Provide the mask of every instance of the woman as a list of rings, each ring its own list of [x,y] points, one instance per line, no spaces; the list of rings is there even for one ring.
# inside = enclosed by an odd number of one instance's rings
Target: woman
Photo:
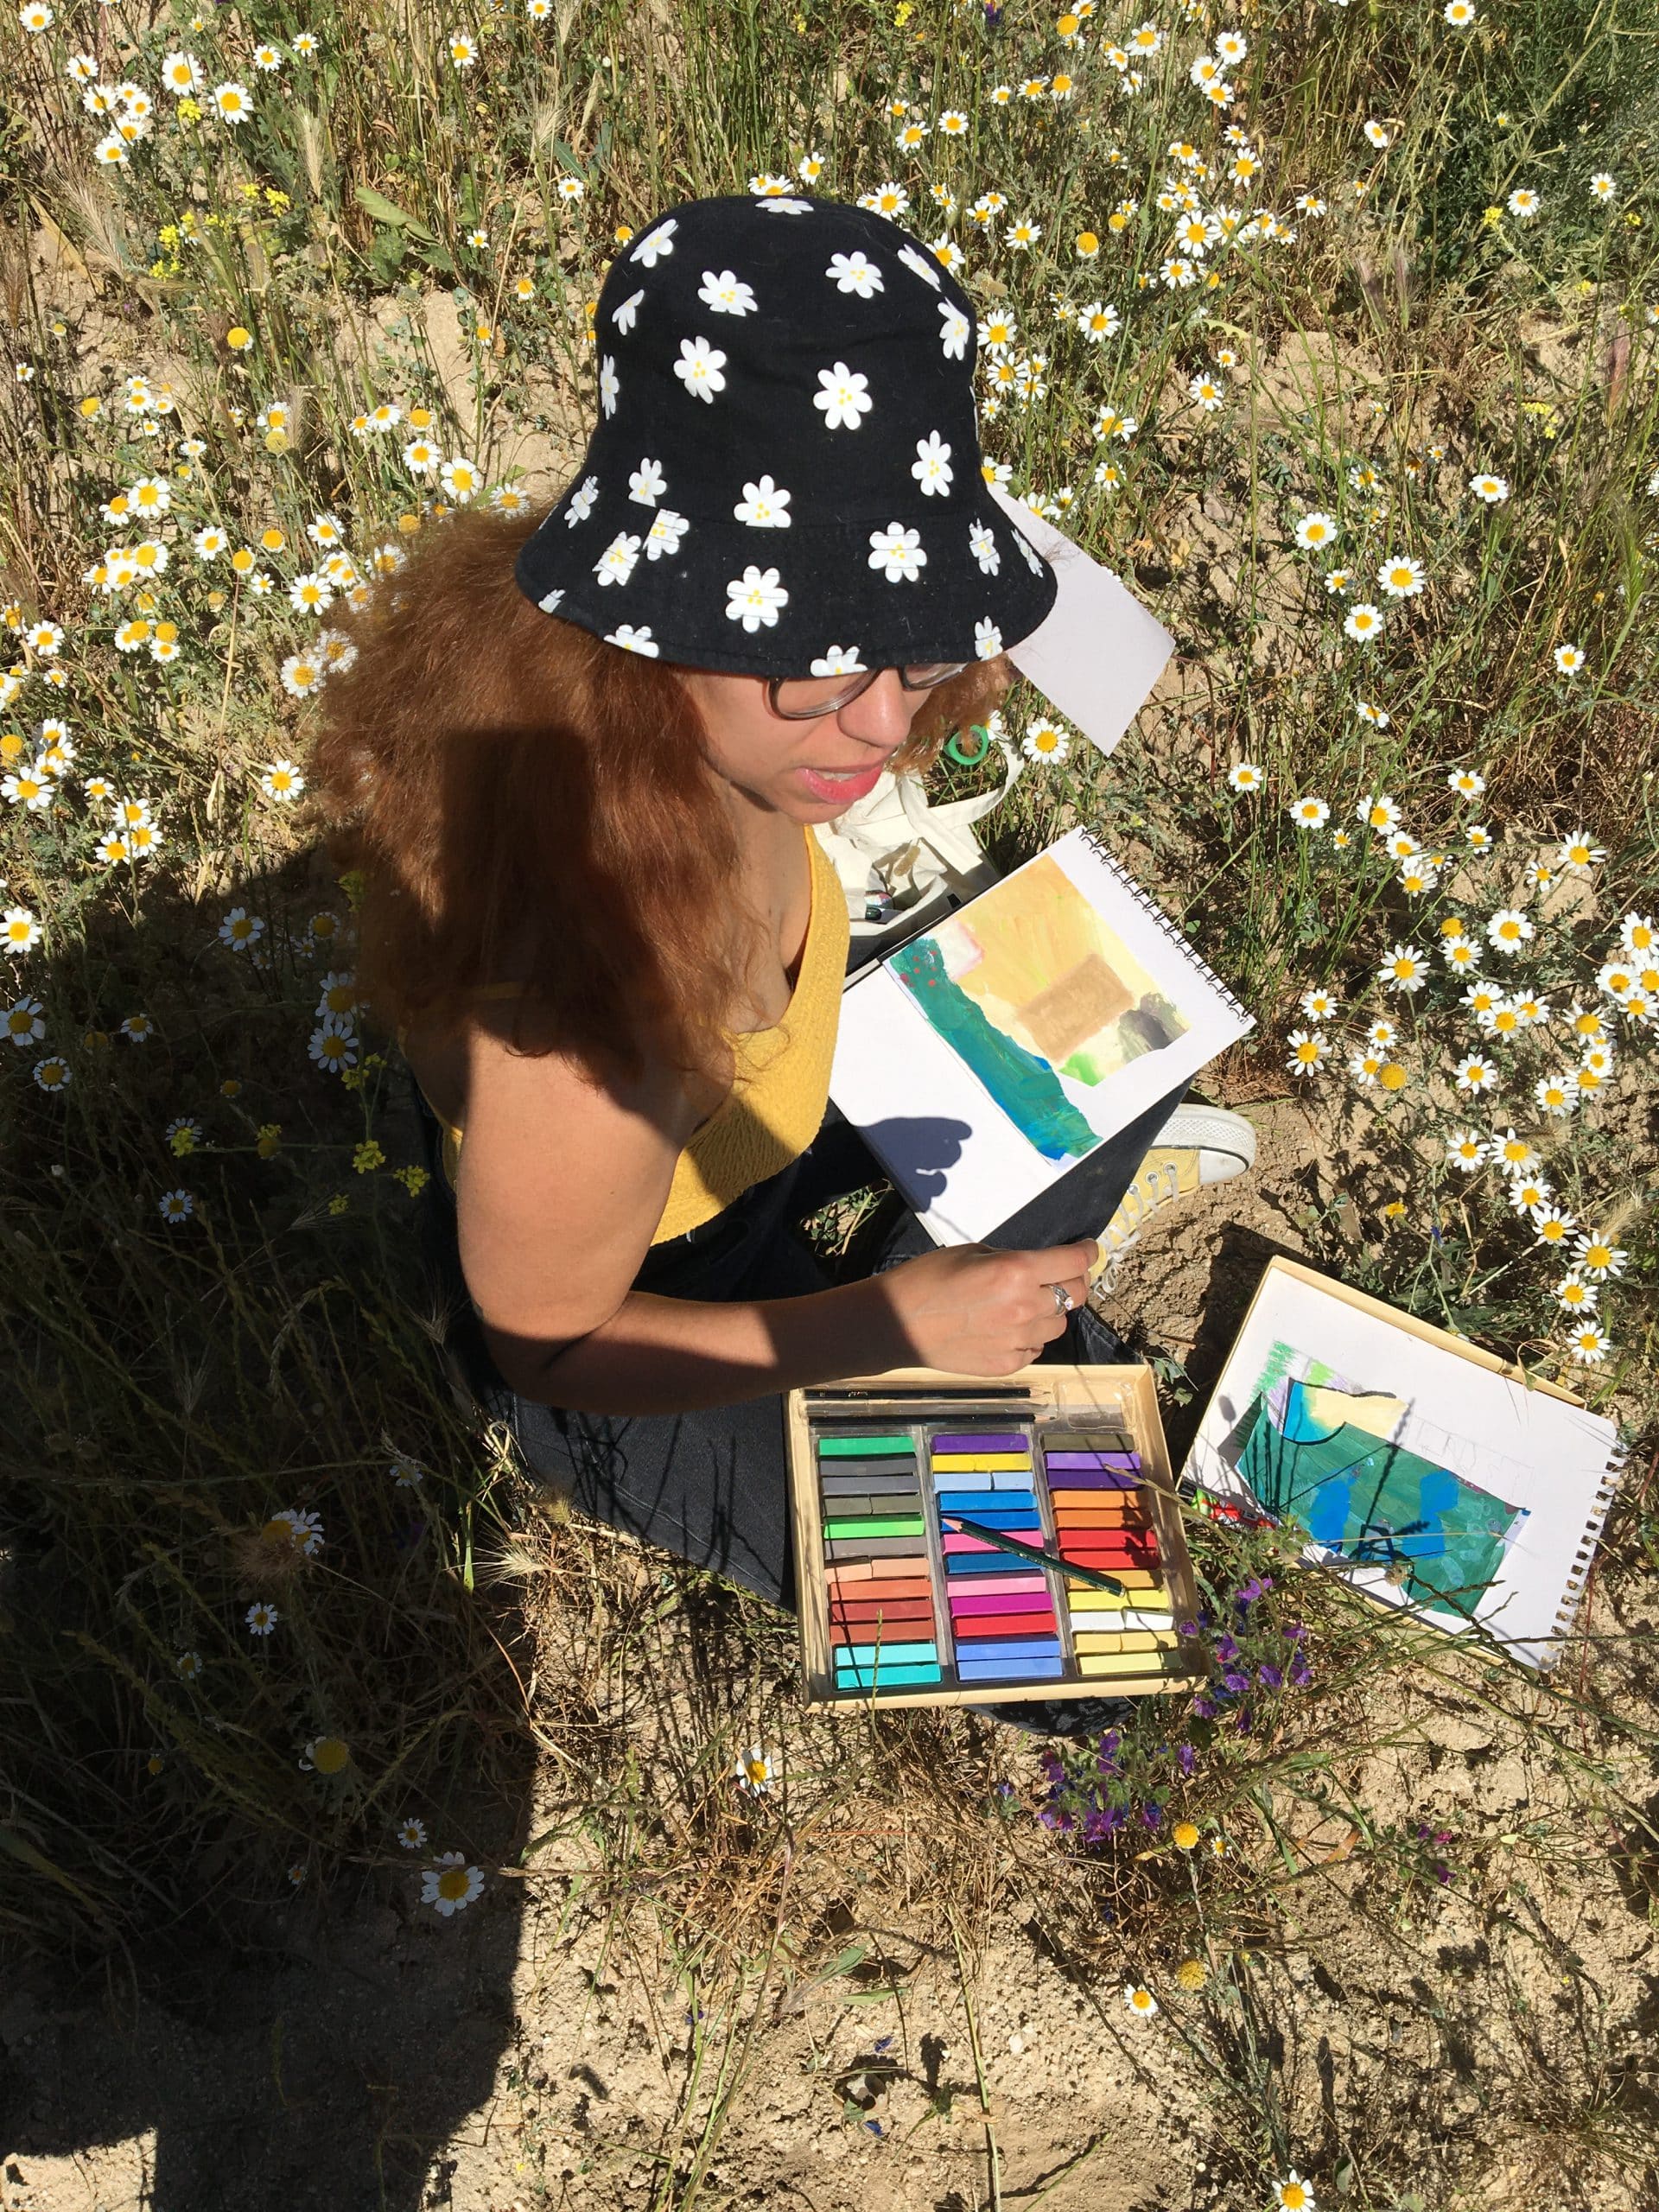
[[[1084,1302],[1098,1242],[1084,1233],[1030,1249],[938,1249],[907,1215],[866,1279],[834,1286],[793,1226],[831,1197],[880,1178],[872,1155],[825,1104],[849,935],[844,893],[815,836],[887,770],[919,772],[1013,680],[1003,651],[1043,620],[1056,594],[1052,571],[986,493],[975,422],[973,303],[931,256],[878,214],[807,197],[694,200],[654,223],[611,264],[595,313],[601,412],[579,477],[532,530],[510,516],[450,518],[352,629],[357,659],[331,680],[313,782],[351,829],[346,851],[365,875],[361,982],[379,1016],[400,1026],[431,1151],[428,1248],[456,1309],[453,1344],[474,1396],[512,1427],[527,1461],[585,1510],[786,1604],[792,1592],[780,1394],[795,1386],[912,1363],[1001,1376],[1036,1358],[1122,1356]],[[1103,1223],[1171,1101],[1119,1147]]]

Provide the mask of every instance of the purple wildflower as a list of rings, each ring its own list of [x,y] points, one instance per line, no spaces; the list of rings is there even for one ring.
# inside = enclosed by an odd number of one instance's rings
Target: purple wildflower
[[[1270,1663],[1263,1663],[1257,1669],[1257,1679],[1262,1685],[1278,1690],[1282,1685],[1282,1674],[1281,1669]]]
[[[1183,1777],[1191,1777],[1194,1771],[1196,1764],[1196,1756],[1192,1746],[1184,1742],[1179,1749],[1178,1762]]]

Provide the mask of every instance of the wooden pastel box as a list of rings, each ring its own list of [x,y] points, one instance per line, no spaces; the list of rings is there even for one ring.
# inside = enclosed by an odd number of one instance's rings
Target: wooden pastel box
[[[846,1377],[786,1394],[785,1426],[803,1662],[808,1707],[995,1703],[1091,1695],[1151,1695],[1191,1687],[1202,1669],[1179,1623],[1196,1618],[1198,1602],[1150,1370],[1144,1365],[1084,1366],[1052,1363],[988,1379],[922,1367]],[[1000,1548],[995,1535],[1062,1556],[1073,1572]]]

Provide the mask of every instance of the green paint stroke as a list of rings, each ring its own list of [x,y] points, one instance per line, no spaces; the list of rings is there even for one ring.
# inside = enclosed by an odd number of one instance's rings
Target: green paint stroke
[[[982,1008],[946,974],[938,943],[925,938],[892,955],[887,965],[907,988],[929,1023],[961,1058],[1031,1143],[1048,1160],[1079,1158],[1096,1148],[1099,1135],[1066,1096],[1051,1063],[1028,1052],[990,1022]]]

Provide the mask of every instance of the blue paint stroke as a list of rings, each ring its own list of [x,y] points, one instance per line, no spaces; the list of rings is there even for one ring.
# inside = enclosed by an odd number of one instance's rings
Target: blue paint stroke
[[[947,975],[938,943],[925,938],[892,955],[887,964],[906,986],[929,1023],[984,1086],[994,1100],[1046,1160],[1077,1159],[1096,1149],[1099,1135],[1067,1097],[1050,1062],[1027,1051],[990,1022],[980,1006]]]

